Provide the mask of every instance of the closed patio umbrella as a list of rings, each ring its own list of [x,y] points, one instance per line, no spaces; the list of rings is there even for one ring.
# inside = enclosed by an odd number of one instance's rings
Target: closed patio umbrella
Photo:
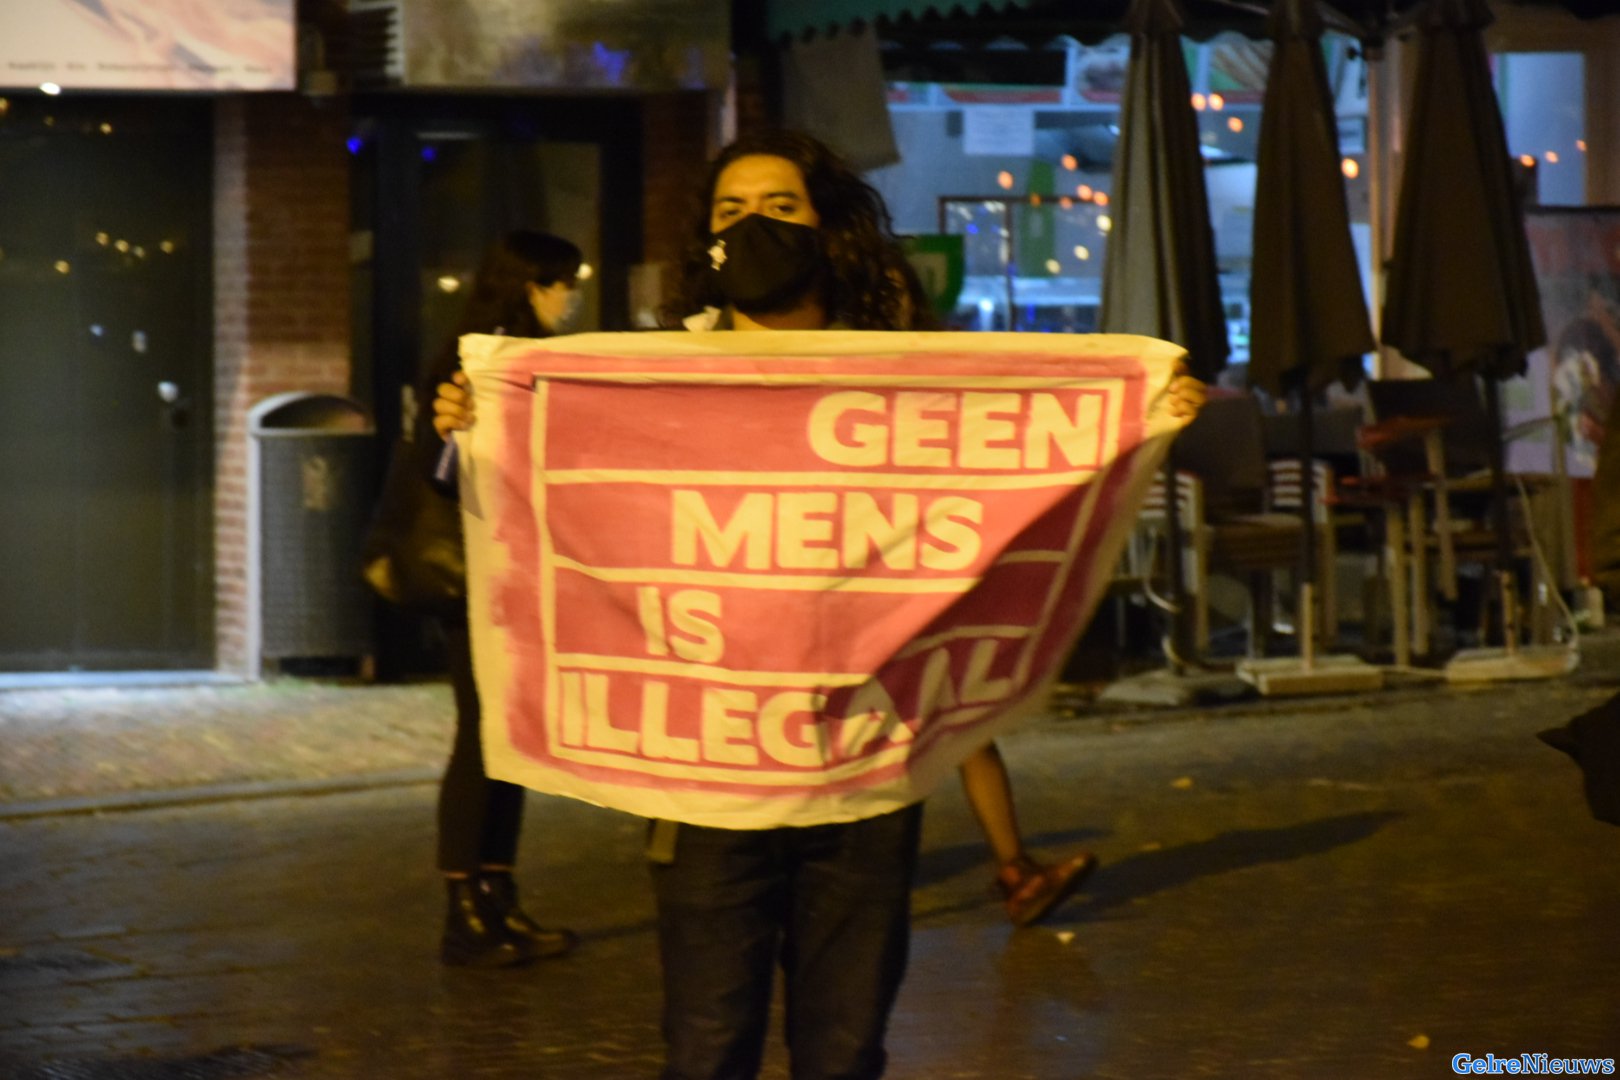
[[[1492,19],[1484,0],[1433,0],[1418,22],[1421,37],[1382,329],[1384,341],[1439,376],[1470,372],[1484,378],[1491,451],[1493,527],[1496,533],[1498,573],[1503,579],[1503,642],[1510,652],[1517,647],[1508,579],[1512,554],[1507,524],[1499,381],[1525,372],[1527,354],[1547,339],[1503,125],[1490,75],[1482,30]]]
[[[1308,667],[1314,659],[1314,612],[1311,589],[1317,574],[1313,510],[1313,401],[1317,391],[1339,378],[1360,379],[1360,357],[1374,347],[1350,230],[1334,111],[1320,41],[1324,26],[1311,0],[1278,0],[1267,25],[1274,44],[1264,95],[1258,150],[1251,285],[1249,382],[1280,398],[1293,397],[1300,427],[1303,538],[1299,629],[1302,657]]]
[[[1170,341],[1188,350],[1191,373],[1208,382],[1226,365],[1229,349],[1220,294],[1197,125],[1180,37],[1183,15],[1177,0],[1132,0],[1125,22],[1132,38],[1113,172],[1114,209],[1103,269],[1099,327],[1104,332],[1142,334]],[[1170,585],[1173,607],[1170,662],[1177,669],[1183,657],[1182,581],[1173,448],[1164,466],[1171,556]]]

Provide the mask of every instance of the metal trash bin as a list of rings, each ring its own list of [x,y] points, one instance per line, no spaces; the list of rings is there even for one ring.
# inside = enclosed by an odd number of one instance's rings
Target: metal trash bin
[[[277,395],[260,402],[249,411],[248,512],[249,657],[256,677],[265,661],[279,668],[288,660],[355,658],[363,675],[373,653],[373,608],[371,595],[359,574],[360,550],[371,509],[377,452],[374,428],[367,410],[356,401],[337,395],[293,392]]]

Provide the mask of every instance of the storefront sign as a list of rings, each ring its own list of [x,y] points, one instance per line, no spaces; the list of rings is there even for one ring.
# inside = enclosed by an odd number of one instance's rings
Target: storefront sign
[[[0,5],[0,87],[33,87],[51,84],[67,89],[151,90],[287,90],[295,83],[294,0],[10,0]]]
[[[1035,122],[1033,110],[1029,108],[982,106],[963,110],[963,153],[970,156],[998,156],[1012,158],[1026,158],[1034,155],[1035,139]]]
[[[738,828],[813,824],[869,816],[919,800],[997,730],[1044,701],[1045,690],[1105,590],[1137,507],[1179,422],[1168,415],[1166,390],[1179,347],[1131,336],[823,332],[596,334],[542,341],[464,337],[462,355],[479,403],[478,425],[463,437],[461,486],[469,561],[469,606],[490,776],[651,817]]]

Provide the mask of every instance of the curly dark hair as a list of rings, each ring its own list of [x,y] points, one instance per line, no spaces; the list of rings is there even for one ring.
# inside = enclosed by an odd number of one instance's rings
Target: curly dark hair
[[[692,212],[691,225],[673,296],[660,312],[665,327],[679,327],[682,319],[707,307],[724,307],[707,252],[713,242],[710,226],[712,196],[722,171],[739,158],[758,155],[782,158],[796,165],[803,177],[810,200],[818,215],[828,267],[821,296],[829,318],[853,329],[892,330],[931,329],[934,325],[933,313],[916,275],[900,250],[883,197],[824,144],[800,132],[773,130],[743,136],[722,150],[711,164]]]

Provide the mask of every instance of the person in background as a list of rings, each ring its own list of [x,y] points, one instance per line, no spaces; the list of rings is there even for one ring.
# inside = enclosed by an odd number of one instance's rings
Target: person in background
[[[462,616],[443,619],[448,667],[456,706],[456,728],[452,752],[440,788],[438,803],[438,864],[447,884],[448,906],[441,942],[441,960],[450,966],[507,967],[568,953],[578,942],[570,930],[539,926],[520,906],[513,874],[524,805],[524,788],[486,777],[480,739],[480,709],[472,665],[467,620]],[[459,327],[439,353],[426,385],[437,386],[459,371],[458,340],[462,334],[479,333],[541,338],[560,333],[578,309],[578,274],[584,258],[577,245],[548,233],[520,230],[507,233],[489,250],[476,276]],[[434,438],[431,414],[419,418],[417,438]]]
[[[780,962],[786,983],[786,1035],[795,1080],[876,1080],[886,1068],[885,1031],[907,962],[911,902],[922,810],[914,805],[859,821],[747,831],[653,821],[648,834],[664,986],[663,1030],[668,1052],[662,1080],[751,1080],[762,1059],[775,967]],[[768,132],[741,138],[720,152],[711,165],[665,324],[695,331],[757,331],[827,329],[906,330],[931,328],[926,300],[893,235],[889,214],[878,193],[822,144],[796,132]],[[1086,854],[1055,869],[1040,867],[1023,852],[1001,756],[990,746],[963,770],[966,790],[999,858],[1018,867],[1000,880],[1019,894],[1032,877],[1041,904],[1020,903],[1015,919],[1037,905],[1036,918],[1069,892],[1094,861]],[[464,378],[438,388],[435,424],[441,435],[470,425],[476,413]],[[1178,411],[1195,411],[1203,385],[1183,377],[1177,384]]]

